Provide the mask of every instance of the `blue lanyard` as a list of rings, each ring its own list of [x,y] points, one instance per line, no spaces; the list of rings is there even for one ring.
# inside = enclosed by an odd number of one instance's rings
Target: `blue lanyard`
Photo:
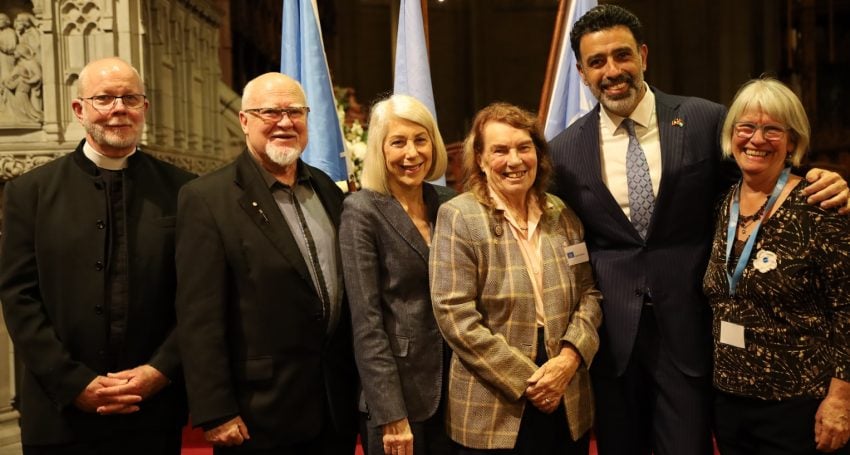
[[[790,168],[785,168],[781,174],[766,205],[765,210],[761,217],[756,224],[754,229],[750,234],[741,255],[738,259],[734,273],[730,275],[728,271],[728,266],[733,243],[735,239],[738,221],[739,213],[740,188],[742,184],[739,183],[737,190],[733,196],[727,230],[726,267],[730,295],[735,297],[737,284],[740,279],[752,253],[753,246],[763,220],[767,217],[786,184],[790,173]]]

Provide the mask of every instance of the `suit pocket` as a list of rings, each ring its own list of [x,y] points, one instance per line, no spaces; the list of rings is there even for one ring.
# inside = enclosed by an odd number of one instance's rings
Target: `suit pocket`
[[[246,381],[262,381],[271,379],[273,377],[274,369],[274,363],[272,357],[247,358],[243,364],[243,376]]]
[[[409,342],[409,338],[395,335],[393,334],[389,334],[389,339],[392,352],[394,356],[399,357],[406,357],[408,354]]]

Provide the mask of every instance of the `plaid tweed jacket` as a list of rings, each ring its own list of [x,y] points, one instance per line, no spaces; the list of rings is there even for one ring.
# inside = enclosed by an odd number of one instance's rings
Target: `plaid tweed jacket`
[[[535,361],[537,334],[535,304],[531,280],[519,247],[502,213],[482,205],[472,193],[467,192],[444,204],[439,211],[430,254],[430,281],[433,306],[438,326],[453,350],[449,380],[447,426],[450,437],[464,446],[481,449],[514,448],[526,400],[523,396],[528,379],[537,368]],[[548,195],[539,226],[544,276],[542,294],[545,310],[545,329],[546,351],[550,358],[559,353],[563,341],[573,344],[584,360],[565,390],[566,417],[573,440],[589,430],[593,420],[593,400],[588,368],[599,344],[597,329],[601,322],[600,293],[595,287],[589,262],[569,266],[565,248],[583,241],[583,228],[575,213],[554,195]]]

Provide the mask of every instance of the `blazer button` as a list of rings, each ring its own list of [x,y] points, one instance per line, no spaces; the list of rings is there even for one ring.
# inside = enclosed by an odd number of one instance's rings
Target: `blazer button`
[[[105,228],[105,224],[103,220],[97,220],[96,223],[96,227],[99,229],[103,229]]]
[[[96,261],[95,265],[95,269],[98,271],[102,271],[104,269],[104,265],[102,261]]]
[[[104,314],[103,313],[103,306],[101,305],[95,305],[94,310],[95,314],[100,315]]]

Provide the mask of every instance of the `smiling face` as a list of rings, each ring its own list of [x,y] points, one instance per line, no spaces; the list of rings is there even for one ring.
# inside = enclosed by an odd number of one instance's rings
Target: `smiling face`
[[[795,145],[792,140],[791,133],[786,131],[779,135],[777,139],[767,140],[764,135],[764,126],[773,126],[785,130],[786,126],[771,117],[757,108],[751,108],[744,111],[737,119],[736,123],[747,123],[763,127],[757,129],[750,138],[737,137],[736,128],[732,128],[731,148],[733,156],[742,172],[748,176],[764,175],[772,178],[779,175],[786,164],[786,158],[794,149]]]
[[[432,165],[433,149],[432,142],[427,130],[422,126],[414,122],[397,118],[389,120],[387,134],[383,142],[383,149],[387,171],[388,184],[391,191],[413,189],[421,186]]]
[[[103,155],[115,158],[126,156],[134,150],[139,142],[143,131],[145,115],[150,103],[146,99],[142,107],[133,109],[125,106],[123,100],[116,100],[112,108],[97,110],[87,98],[98,95],[106,95],[121,96],[131,94],[144,94],[144,88],[137,72],[124,61],[116,58],[107,58],[90,63],[81,71],[78,86],[79,98],[72,100],[72,108],[76,117],[86,131],[87,142]]]
[[[260,108],[280,108],[306,106],[306,99],[299,85],[292,79],[279,73],[267,73],[249,82],[244,89],[242,108],[239,114],[240,124],[245,135],[248,148],[270,172],[274,173],[295,163],[308,143],[307,114],[294,121],[286,114],[277,122],[268,122],[245,110]]]
[[[605,109],[619,116],[626,117],[635,109],[645,93],[643,73],[646,69],[647,45],[638,45],[629,28],[625,26],[617,26],[585,34],[580,41],[581,62],[576,65],[584,82]]]
[[[506,123],[494,122],[485,123],[482,136],[483,148],[478,164],[486,176],[488,184],[509,204],[523,204],[536,178],[538,165],[536,148],[528,131],[516,128]]]

